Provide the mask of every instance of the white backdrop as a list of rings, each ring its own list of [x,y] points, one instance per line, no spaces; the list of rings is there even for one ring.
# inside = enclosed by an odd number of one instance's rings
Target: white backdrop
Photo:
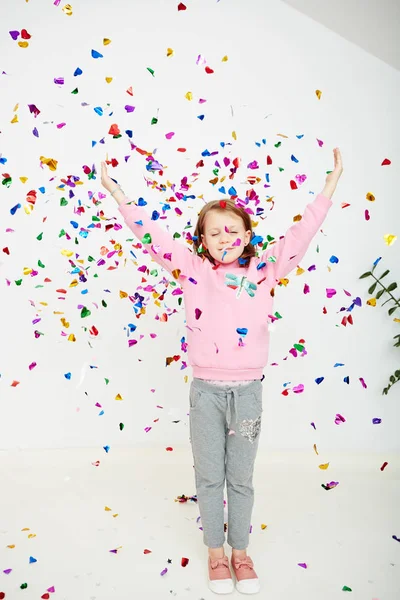
[[[192,375],[183,343],[186,339],[184,308],[167,284],[172,277],[132,245],[133,233],[124,226],[112,197],[103,198],[100,177],[91,180],[83,171],[107,157],[118,159],[119,167],[109,170],[132,198],[145,197],[148,211],[159,210],[174,192],[148,188],[143,176],[178,186],[186,175],[196,200],[176,201],[161,224],[172,232],[193,231],[202,202],[223,196],[210,184],[216,159],[241,157],[243,165],[233,181],[225,180],[244,197],[246,176],[257,174],[263,181],[255,188],[266,211],[255,230],[258,235],[283,235],[296,215],[323,189],[326,171],[333,168],[333,147],[341,147],[345,171],[333,197],[334,205],[301,264],[305,274],[291,273],[288,287],[277,289],[274,308],[282,317],[272,330],[269,366],[265,369],[262,449],[334,449],[339,452],[399,451],[400,382],[385,397],[380,394],[390,375],[400,366],[400,353],[392,341],[400,326],[385,308],[366,306],[371,279],[357,279],[381,255],[378,273],[392,269],[385,281],[400,280],[399,241],[387,247],[384,234],[400,235],[400,207],[397,191],[400,123],[398,117],[399,73],[282,3],[262,0],[186,0],[187,11],[177,11],[178,2],[168,0],[100,1],[83,0],[72,4],[72,17],[50,2],[4,1],[0,29],[0,176],[1,272],[0,449],[141,446],[179,446],[188,444],[188,393]],[[147,172],[145,158],[131,149],[126,130],[133,130],[133,143],[155,155],[165,167],[163,176]],[[341,326],[345,308],[359,295],[363,304],[352,311],[354,325]],[[25,28],[31,36],[28,48],[21,48],[8,32]],[[128,296],[143,295],[147,313],[137,318]],[[294,358],[288,350],[303,337],[308,356]],[[116,243],[122,244],[122,256],[102,257],[102,248],[112,251]],[[299,173],[308,177],[296,192],[288,184]],[[83,182],[72,191],[60,187],[70,176]],[[41,156],[59,161],[55,172],[39,162]],[[33,212],[26,210],[29,191],[38,192]],[[283,390],[304,383],[304,393],[282,395]],[[195,168],[205,149],[219,155],[203,158],[205,167]],[[122,137],[115,140],[109,133],[112,124],[118,124]],[[260,163],[257,172],[245,167],[254,159]],[[328,300],[325,288],[336,288],[337,294]],[[29,103],[41,110],[37,118],[29,111]],[[81,305],[92,311],[89,317],[81,318]],[[337,412],[345,417],[346,423],[334,424]],[[144,264],[158,275],[137,271]],[[332,254],[339,258],[339,264],[328,263]],[[365,200],[368,193],[375,194],[375,203]],[[103,58],[92,58],[92,50],[102,53]],[[391,166],[380,166],[385,157],[391,160]],[[266,156],[271,155],[274,165],[267,167]],[[128,337],[129,323],[138,327]],[[80,268],[87,281],[78,281]],[[128,338],[139,342],[128,348]],[[168,357],[180,356],[168,366]],[[271,186],[264,188],[267,172]],[[215,71],[207,75],[205,64]],[[312,292],[303,294],[305,283]],[[9,175],[13,184],[3,185]],[[62,76],[64,85],[53,82]]]

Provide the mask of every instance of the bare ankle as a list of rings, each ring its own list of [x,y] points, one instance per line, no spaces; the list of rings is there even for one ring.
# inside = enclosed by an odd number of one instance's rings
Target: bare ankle
[[[247,549],[242,550],[232,549],[232,556],[238,558],[243,558],[247,556]]]
[[[222,558],[225,556],[224,549],[224,547],[219,547],[221,548],[208,548],[208,551],[209,557],[213,559]]]

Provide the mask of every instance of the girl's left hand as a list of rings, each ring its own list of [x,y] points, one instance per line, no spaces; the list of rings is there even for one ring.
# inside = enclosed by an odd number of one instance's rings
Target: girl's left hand
[[[326,184],[336,187],[339,179],[343,171],[342,160],[341,154],[339,148],[336,148],[333,150],[334,154],[334,170],[327,175],[326,180]]]

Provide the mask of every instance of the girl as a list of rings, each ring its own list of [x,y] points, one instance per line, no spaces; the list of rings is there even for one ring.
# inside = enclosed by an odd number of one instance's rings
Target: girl
[[[258,258],[252,240],[252,225],[249,213],[231,199],[209,202],[201,209],[192,240],[194,252],[186,245],[177,241],[156,222],[160,215],[155,209],[150,216],[143,207],[147,203],[142,199],[135,205],[108,174],[105,162],[101,162],[101,183],[118,203],[120,212],[127,224],[153,259],[171,274],[181,286],[185,300],[185,313],[188,332],[188,357],[194,376],[190,389],[190,439],[193,455],[197,496],[203,531],[203,540],[208,549],[208,585],[213,592],[223,594],[234,590],[228,559],[224,552],[224,488],[226,479],[228,503],[228,543],[232,548],[231,565],[236,578],[236,588],[240,593],[251,594],[260,592],[260,584],[251,558],[247,555],[254,491],[252,480],[261,427],[263,370],[267,363],[269,343],[268,318],[273,312],[274,286],[298,265],[321,226],[332,204],[331,198],[343,170],[340,152],[337,147],[334,151],[334,170],[327,176],[325,188],[305,209],[302,218],[289,228],[285,236],[269,245]]]

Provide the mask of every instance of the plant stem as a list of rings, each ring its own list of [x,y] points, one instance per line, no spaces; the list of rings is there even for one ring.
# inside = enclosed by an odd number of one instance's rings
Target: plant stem
[[[375,280],[378,283],[384,288],[387,294],[393,299],[396,304],[400,307],[400,298],[399,300],[395,299],[391,293],[387,289],[380,281],[380,280],[376,278],[372,272],[371,271],[371,275]],[[386,300],[382,306],[387,302],[390,300]]]

